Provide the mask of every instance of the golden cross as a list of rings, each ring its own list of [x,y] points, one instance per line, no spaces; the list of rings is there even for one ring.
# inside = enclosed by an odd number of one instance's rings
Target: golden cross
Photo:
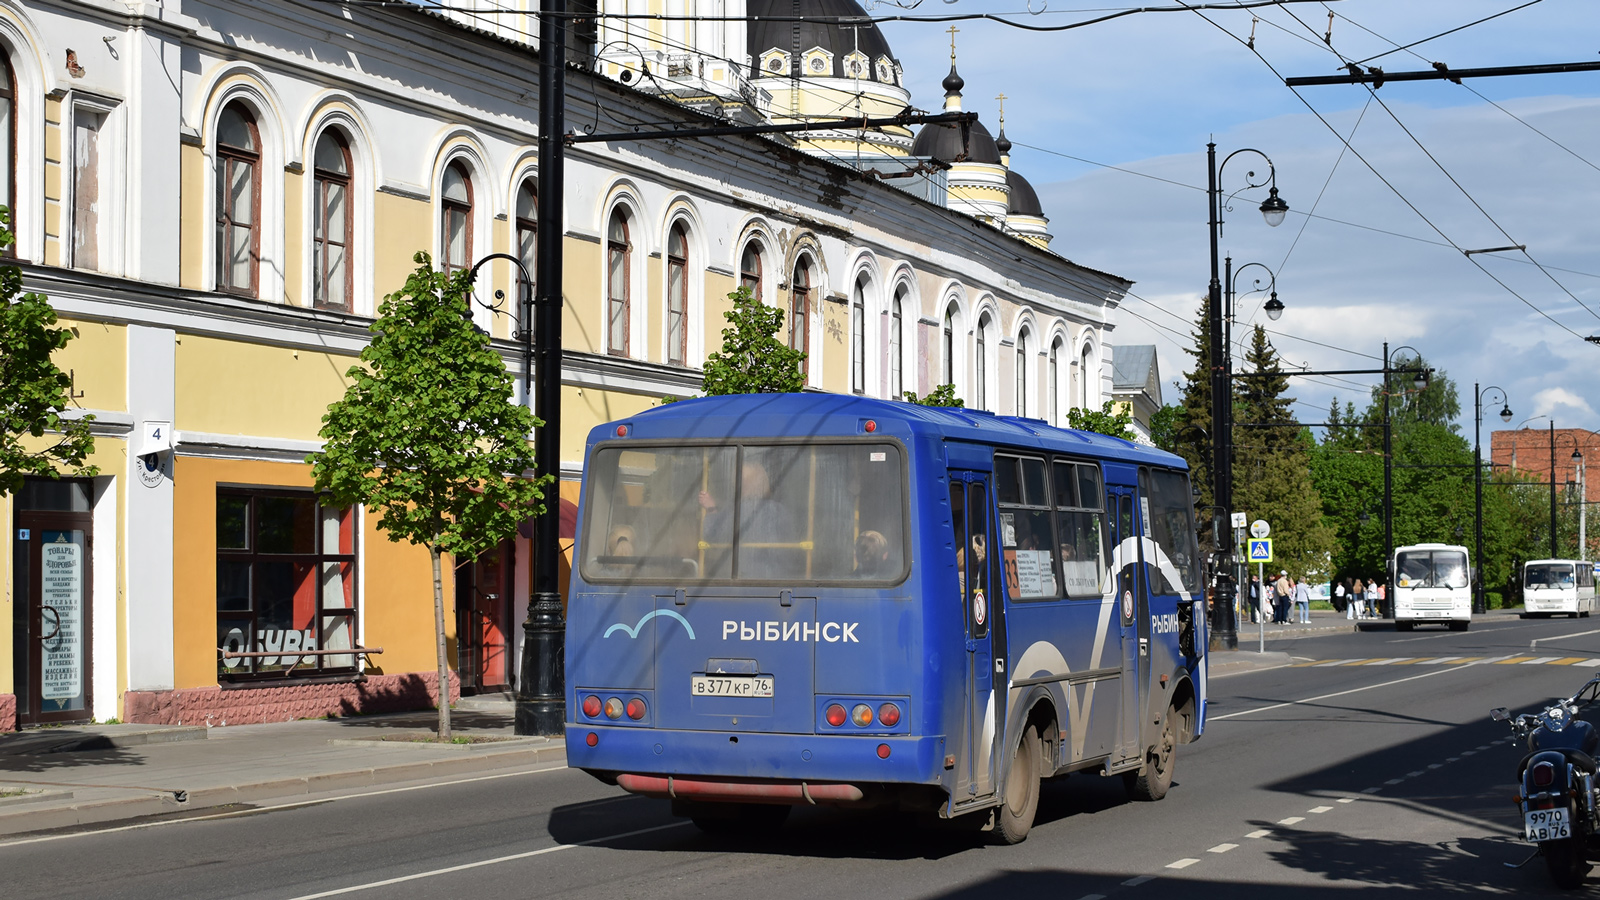
[[[951,36],[951,60],[953,64],[956,59],[956,54],[955,35],[960,31],[952,24],[947,31]]]
[[[995,98],[999,101],[999,123],[1002,129],[1004,124],[1004,102],[1008,97],[1002,93]]]

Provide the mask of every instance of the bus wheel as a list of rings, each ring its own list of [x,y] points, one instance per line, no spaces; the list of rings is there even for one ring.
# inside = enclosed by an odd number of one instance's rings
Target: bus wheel
[[[1125,779],[1131,799],[1142,801],[1158,801],[1166,795],[1171,785],[1176,745],[1175,723],[1177,718],[1177,712],[1169,707],[1163,720],[1162,729],[1155,746],[1150,751],[1144,764],[1136,774],[1130,773]]]
[[[1006,780],[1002,806],[998,811],[997,835],[1004,844],[1016,844],[1026,839],[1035,818],[1040,792],[1040,740],[1035,726],[1029,724],[1023,732]]]
[[[1450,631],[1459,631],[1464,632],[1469,630],[1470,626],[1470,621],[1452,620],[1448,626]]]
[[[776,831],[784,824],[792,808],[788,805],[701,802],[679,802],[674,803],[674,813],[687,815],[702,832],[714,835],[736,835],[753,836]]]

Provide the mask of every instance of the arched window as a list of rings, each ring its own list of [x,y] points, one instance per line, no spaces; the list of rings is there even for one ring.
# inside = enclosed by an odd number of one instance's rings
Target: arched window
[[[473,187],[470,176],[463,164],[458,161],[447,166],[444,173],[441,194],[441,233],[443,237],[442,265],[447,274],[470,266],[473,249]]]
[[[941,362],[941,384],[955,385],[955,325],[956,308],[953,303],[947,310],[943,322]]]
[[[852,293],[850,326],[851,332],[851,388],[853,393],[862,394],[866,389],[866,343],[865,328],[866,324],[865,295],[867,282],[864,277],[857,280]]]
[[[681,222],[674,225],[669,232],[667,256],[667,360],[670,365],[685,365],[687,357],[688,325],[687,321],[688,289],[688,244],[685,226]]]
[[[1052,343],[1049,355],[1048,365],[1049,373],[1049,406],[1048,413],[1051,425],[1058,425],[1060,421],[1059,401],[1060,387],[1059,356],[1062,349],[1062,343],[1059,338]]]
[[[216,147],[217,173],[216,217],[217,239],[217,266],[216,281],[218,290],[250,296],[257,294],[260,255],[261,159],[261,141],[256,122],[242,102],[227,104],[219,117]]]
[[[791,282],[789,347],[808,355],[800,364],[802,373],[809,375],[809,326],[811,302],[811,283],[809,258],[802,257],[797,261]],[[759,255],[755,260],[759,268]]]
[[[608,348],[611,355],[628,356],[631,306],[631,246],[627,216],[621,208],[612,212],[607,232],[607,296]]]
[[[752,240],[745,245],[740,258],[740,286],[749,288],[754,298],[758,300],[762,299],[762,259],[761,246],[758,241]]]
[[[531,327],[531,306],[524,308],[522,304],[525,297],[531,305],[534,287],[533,279],[537,279],[537,198],[534,183],[530,178],[520,184],[517,194],[515,217],[517,256],[530,280],[523,293],[519,293],[516,315],[520,330]]]
[[[903,351],[902,347],[903,307],[908,291],[904,284],[897,288],[891,304],[890,316],[889,353],[889,388],[888,395],[891,399],[900,400],[903,395]]]
[[[313,306],[348,312],[351,308],[352,285],[351,238],[354,224],[351,191],[352,159],[348,145],[335,129],[327,129],[316,141],[313,158]]]
[[[986,313],[980,317],[975,337],[975,353],[974,368],[976,380],[975,385],[977,409],[987,410],[987,388],[988,384],[987,373],[988,356],[987,335],[990,324],[990,316]]]
[[[1028,416],[1027,373],[1029,362],[1029,331],[1024,328],[1019,333],[1016,347],[1015,378],[1015,415],[1020,416]]]
[[[1090,383],[1091,376],[1090,369],[1091,351],[1090,347],[1085,346],[1082,351],[1080,359],[1080,387],[1079,408],[1089,409],[1091,396]]]
[[[0,46],[0,203],[11,211],[10,227],[14,232],[17,220],[15,176],[16,142],[15,79],[6,51]],[[13,255],[17,245],[13,244],[0,250],[0,255]]]

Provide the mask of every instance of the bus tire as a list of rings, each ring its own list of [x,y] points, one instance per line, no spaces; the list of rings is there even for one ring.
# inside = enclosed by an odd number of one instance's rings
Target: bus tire
[[[1140,801],[1158,801],[1166,795],[1171,785],[1177,740],[1175,731],[1177,715],[1175,710],[1169,708],[1163,720],[1162,728],[1155,746],[1149,751],[1146,761],[1137,773],[1126,777],[1128,792],[1132,799]]]
[[[997,812],[997,827],[994,832],[1002,843],[1012,845],[1022,842],[1028,836],[1036,815],[1040,792],[1041,745],[1036,726],[1030,724],[1025,729],[1020,739],[1008,773],[1000,807]]]
[[[1470,626],[1470,621],[1453,620],[1448,624],[1449,630],[1464,632],[1469,630]]]

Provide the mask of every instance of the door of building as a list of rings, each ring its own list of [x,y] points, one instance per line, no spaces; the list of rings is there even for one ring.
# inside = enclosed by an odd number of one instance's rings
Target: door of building
[[[13,660],[19,724],[25,726],[89,721],[92,717],[91,678],[91,609],[92,483],[86,480],[27,479],[16,497],[13,542],[13,578],[17,600],[13,605]]]
[[[463,690],[469,693],[506,690],[510,688],[510,622],[513,546],[509,540],[457,568],[456,597],[459,672]]]

